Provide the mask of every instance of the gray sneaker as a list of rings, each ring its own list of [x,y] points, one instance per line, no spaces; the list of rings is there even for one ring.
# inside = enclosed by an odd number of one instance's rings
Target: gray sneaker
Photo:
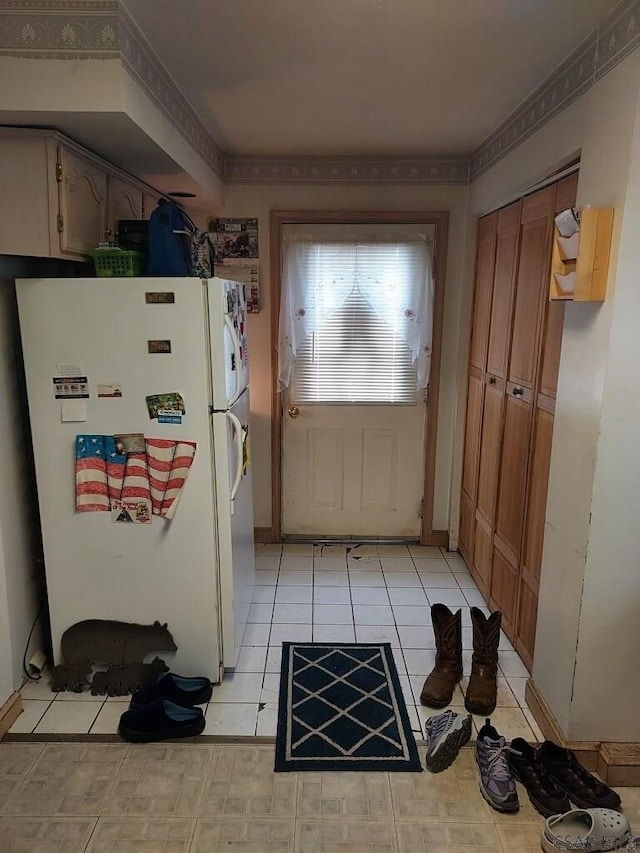
[[[518,796],[514,779],[509,765],[508,756],[510,750],[505,738],[498,733],[487,718],[485,724],[478,733],[475,751],[475,757],[480,773],[480,791],[491,807],[500,812],[514,812],[519,810]]]
[[[461,747],[470,741],[471,731],[471,716],[457,714],[448,710],[440,714],[429,717],[425,725],[425,731],[427,743],[426,766],[433,772],[439,772],[450,766],[455,759]]]

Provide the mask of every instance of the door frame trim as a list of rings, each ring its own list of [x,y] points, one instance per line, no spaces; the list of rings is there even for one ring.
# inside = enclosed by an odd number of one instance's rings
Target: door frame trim
[[[272,512],[271,540],[279,543],[282,539],[282,411],[278,382],[278,333],[281,287],[283,226],[287,224],[405,224],[434,226],[434,293],[432,351],[429,396],[426,406],[424,493],[424,502],[420,544],[433,544],[433,514],[439,389],[440,383],[441,349],[449,215],[447,211],[336,211],[272,210],[270,214],[270,309],[272,389],[271,430]]]

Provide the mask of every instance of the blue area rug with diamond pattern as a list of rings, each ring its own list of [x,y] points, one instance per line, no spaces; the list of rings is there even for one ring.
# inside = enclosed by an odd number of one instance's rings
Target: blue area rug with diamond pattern
[[[312,770],[347,770],[418,771],[422,769],[389,643],[361,644],[285,643],[283,645],[276,744],[275,771]]]

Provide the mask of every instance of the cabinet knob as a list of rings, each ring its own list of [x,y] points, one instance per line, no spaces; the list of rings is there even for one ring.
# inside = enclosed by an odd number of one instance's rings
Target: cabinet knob
[[[497,384],[496,383],[496,377],[494,376],[490,376],[488,380],[488,384],[493,385]]]
[[[512,392],[514,396],[522,396],[524,393],[524,389],[520,387],[515,387]]]

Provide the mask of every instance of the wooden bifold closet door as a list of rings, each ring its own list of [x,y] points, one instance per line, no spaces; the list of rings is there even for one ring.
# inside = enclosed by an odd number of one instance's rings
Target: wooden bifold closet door
[[[577,175],[572,175],[479,220],[476,260],[476,278],[469,371],[460,520],[460,550],[490,608],[502,610],[504,629],[529,667],[533,659],[539,583],[555,398],[565,305],[547,301],[554,213],[575,204]]]

